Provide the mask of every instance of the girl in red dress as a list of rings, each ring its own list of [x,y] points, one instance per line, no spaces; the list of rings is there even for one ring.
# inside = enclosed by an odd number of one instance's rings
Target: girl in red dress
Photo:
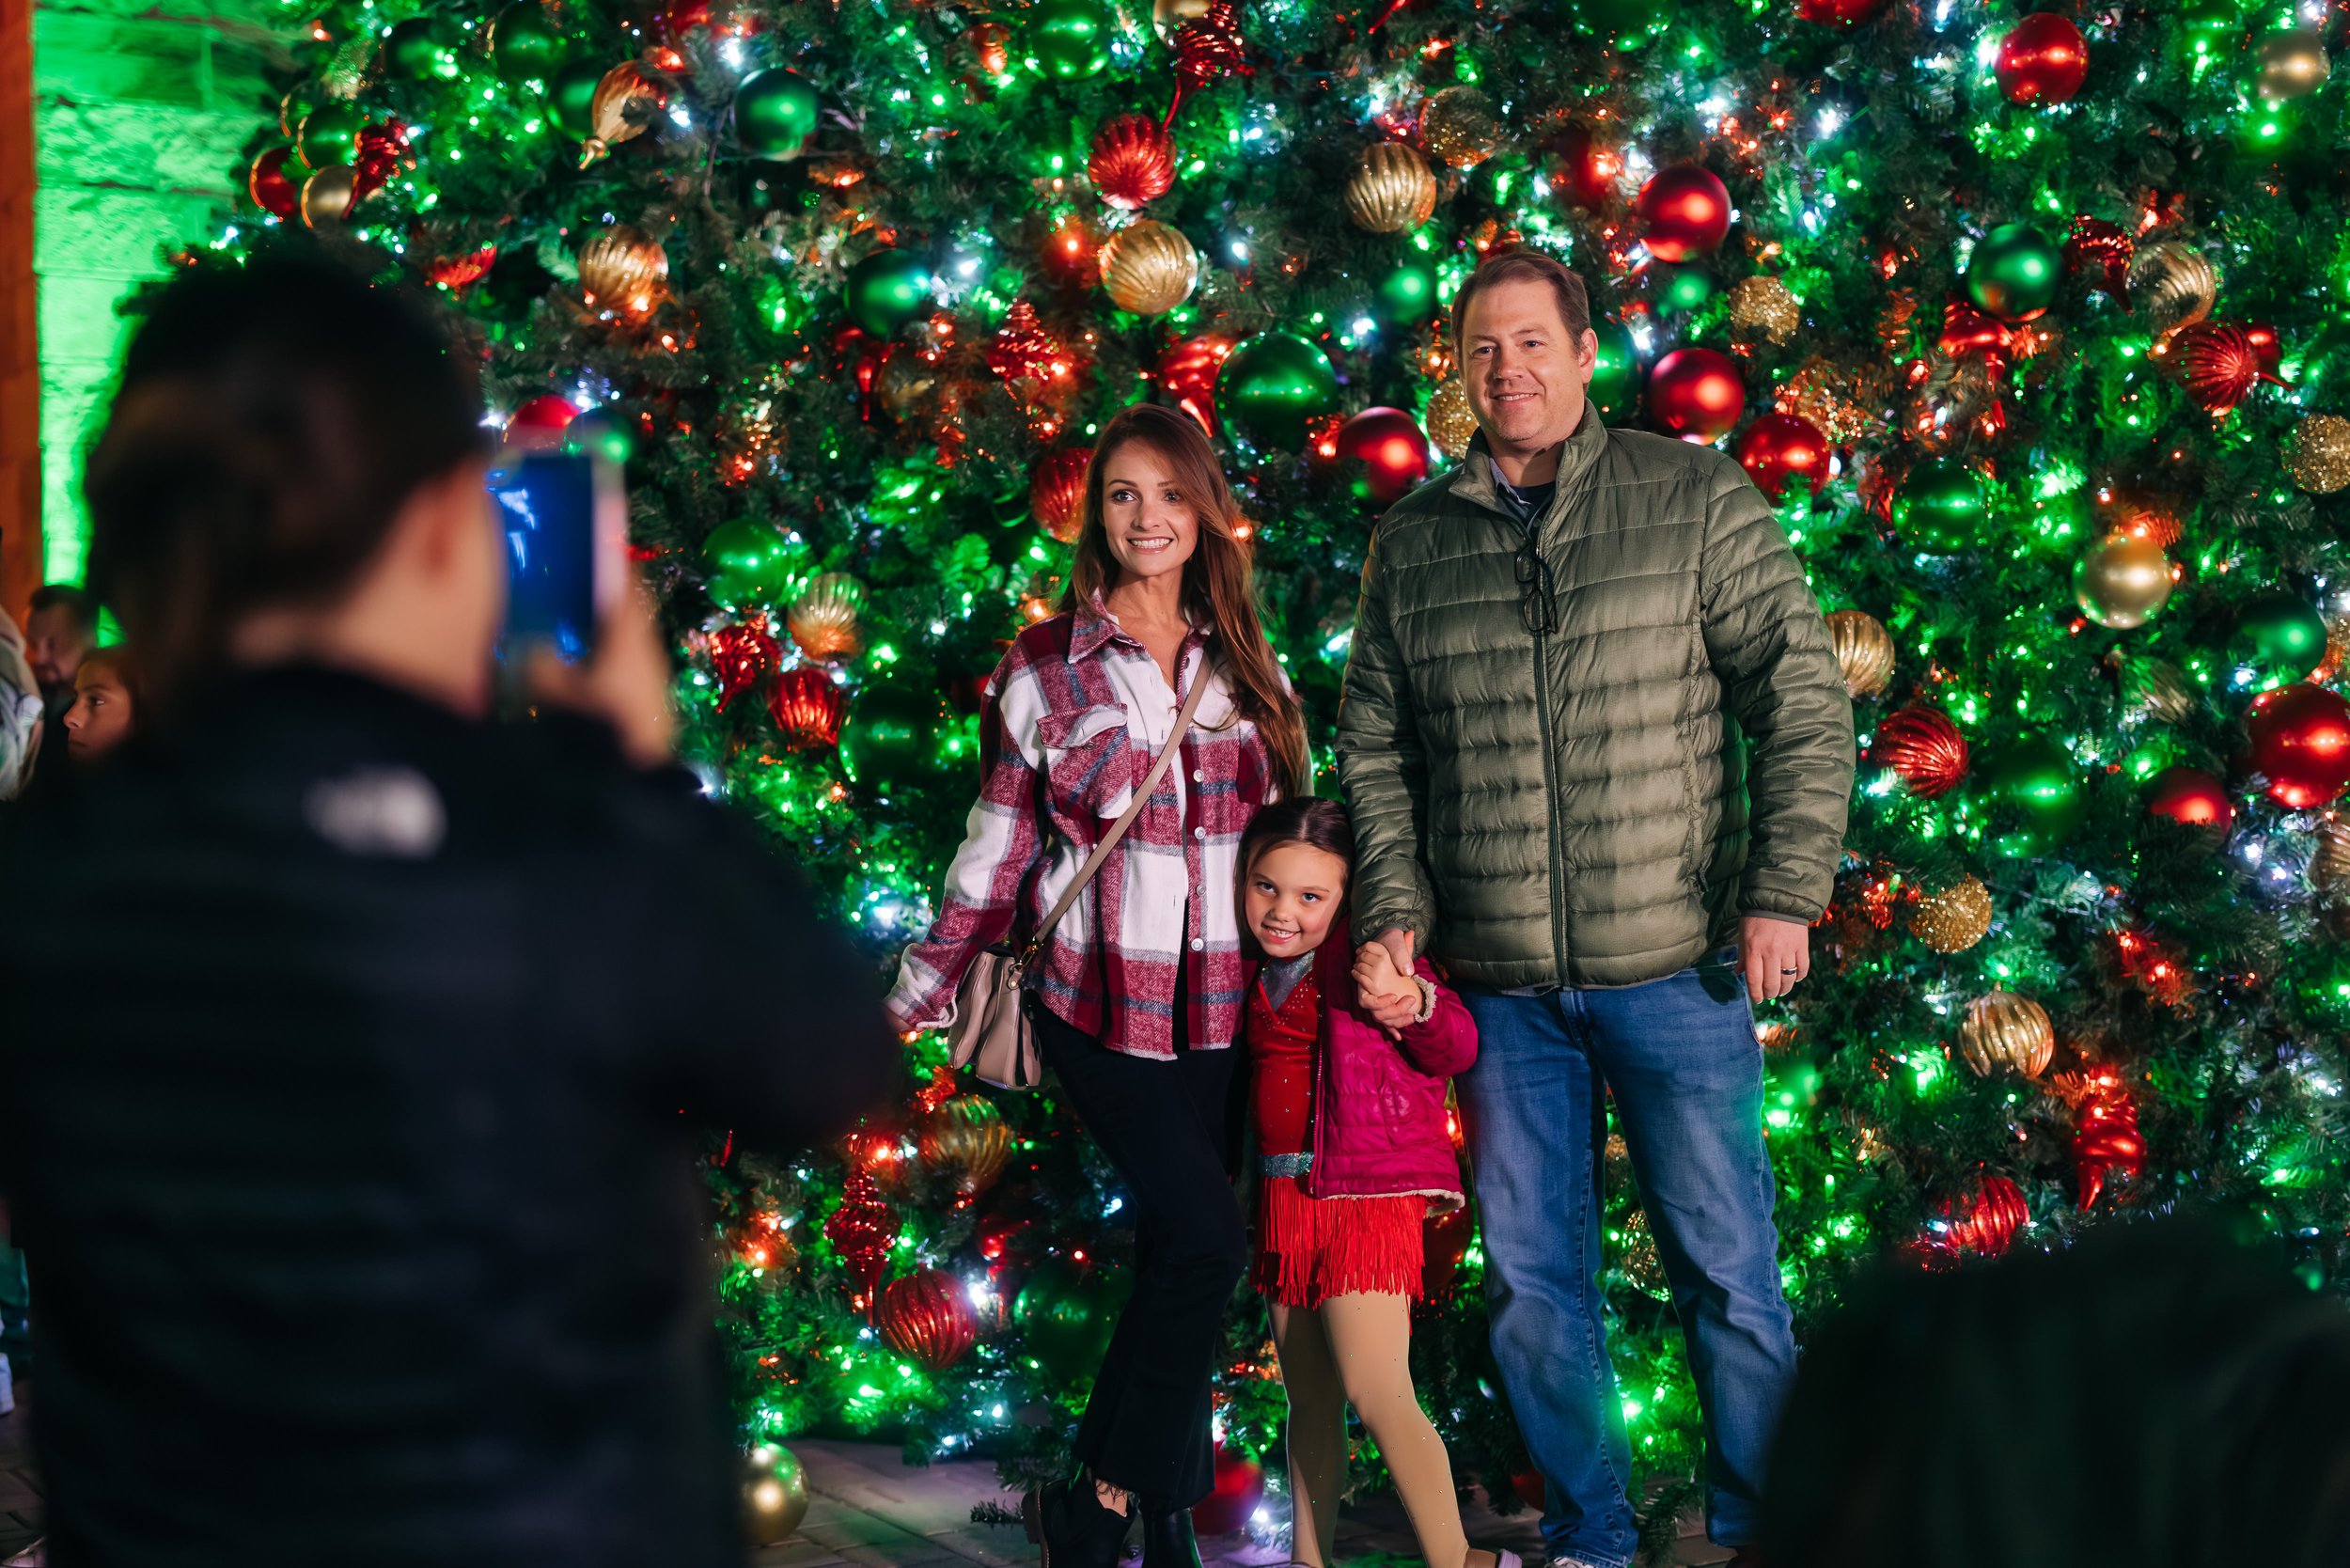
[[[1423,1218],[1464,1202],[1444,1109],[1448,1078],[1474,1061],[1476,1032],[1465,1009],[1422,960],[1405,976],[1377,942],[1351,957],[1343,904],[1354,843],[1345,809],[1332,801],[1292,797],[1259,810],[1240,844],[1244,925],[1264,954],[1245,1011],[1261,1174],[1254,1282],[1267,1298],[1290,1410],[1286,1432],[1295,1562],[1316,1568],[1331,1561],[1338,1499],[1346,1473],[1345,1409],[1350,1402],[1386,1460],[1430,1568],[1520,1568],[1515,1554],[1470,1550],[1463,1532],[1448,1454],[1414,1392],[1408,1366],[1410,1300],[1420,1293]]]

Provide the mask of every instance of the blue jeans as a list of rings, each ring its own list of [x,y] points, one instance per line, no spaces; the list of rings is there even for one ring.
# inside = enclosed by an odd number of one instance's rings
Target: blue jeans
[[[1631,1453],[1606,1348],[1600,1287],[1602,1171],[1606,1089],[1610,1090],[1687,1346],[1707,1432],[1707,1525],[1716,1542],[1735,1546],[1756,1540],[1765,1456],[1794,1367],[1794,1346],[1778,1269],[1773,1182],[1762,1130],[1762,1061],[1741,977],[1718,960],[1641,986],[1522,996],[1464,993],[1481,1037],[1476,1065],[1458,1080],[1480,1215],[1492,1344],[1511,1406],[1550,1497],[1542,1527],[1548,1551],[1606,1568],[1628,1564],[1637,1542],[1626,1488]]]

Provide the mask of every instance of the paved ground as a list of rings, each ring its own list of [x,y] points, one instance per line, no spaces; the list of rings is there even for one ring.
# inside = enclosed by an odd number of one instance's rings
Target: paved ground
[[[1036,1555],[1017,1525],[991,1526],[972,1523],[974,1507],[992,1502],[1011,1510],[1019,1499],[998,1489],[991,1463],[965,1460],[925,1467],[905,1467],[895,1446],[802,1440],[791,1445],[808,1471],[812,1505],[799,1532],[791,1541],[760,1550],[753,1560],[760,1568],[842,1568],[879,1564],[890,1568],[1031,1568]],[[27,1448],[25,1411],[33,1391],[25,1388],[15,1415],[0,1419],[0,1560],[31,1543],[39,1531],[40,1495]],[[1342,1510],[1340,1535],[1340,1559],[1351,1568],[1377,1568],[1418,1560],[1401,1509],[1386,1497]],[[1530,1512],[1504,1519],[1473,1505],[1465,1521],[1472,1544],[1530,1551],[1535,1537]],[[1202,1554],[1211,1568],[1261,1568],[1284,1561],[1282,1554],[1255,1547],[1243,1535],[1202,1540]],[[1683,1564],[1716,1563],[1728,1556],[1694,1533],[1684,1538],[1674,1560]]]

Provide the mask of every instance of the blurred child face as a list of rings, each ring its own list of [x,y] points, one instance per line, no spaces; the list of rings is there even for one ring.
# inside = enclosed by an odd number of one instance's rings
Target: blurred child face
[[[1315,950],[1326,937],[1343,899],[1349,865],[1343,858],[1308,844],[1294,841],[1270,845],[1259,854],[1248,868],[1244,887],[1244,912],[1248,928],[1268,956],[1277,959],[1292,958]]]
[[[103,663],[83,665],[74,678],[74,701],[62,719],[67,730],[69,754],[78,760],[88,760],[105,754],[129,736],[133,719],[132,698],[118,670]]]

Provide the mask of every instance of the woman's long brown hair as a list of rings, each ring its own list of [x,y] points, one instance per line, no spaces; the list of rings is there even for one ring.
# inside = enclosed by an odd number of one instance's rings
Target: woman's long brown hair
[[[1099,436],[1088,475],[1082,522],[1062,608],[1066,611],[1104,598],[1117,580],[1119,569],[1105,536],[1104,493],[1108,458],[1130,440],[1145,443],[1160,455],[1198,521],[1197,543],[1183,572],[1185,614],[1214,625],[1218,653],[1240,712],[1256,723],[1271,752],[1277,780],[1285,797],[1308,793],[1310,781],[1301,707],[1288,688],[1263,631],[1256,597],[1251,550],[1238,505],[1214,449],[1197,423],[1183,412],[1149,404],[1135,404],[1115,415]]]

